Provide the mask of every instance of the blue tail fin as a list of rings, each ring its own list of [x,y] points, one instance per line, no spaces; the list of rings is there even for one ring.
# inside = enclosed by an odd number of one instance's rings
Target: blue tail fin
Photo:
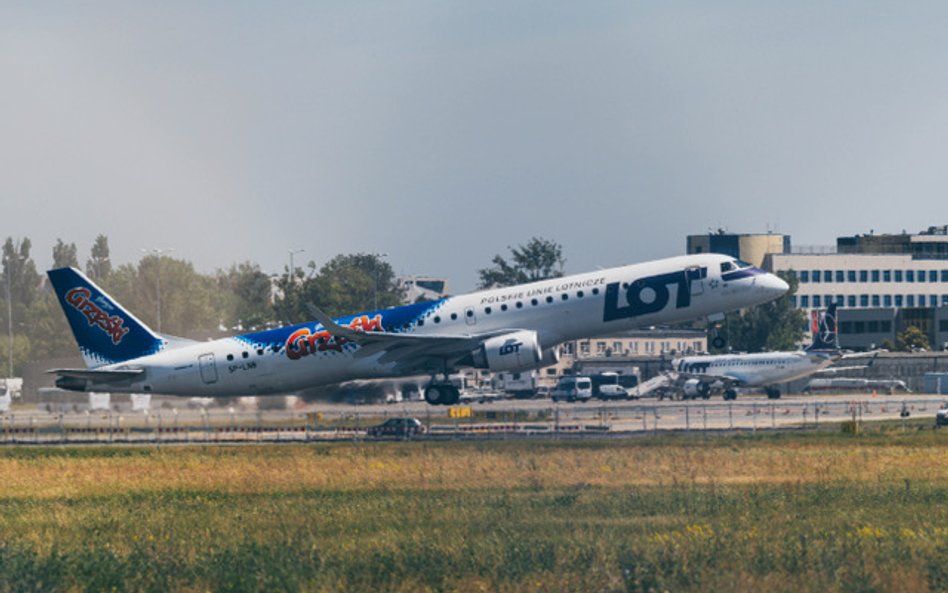
[[[837,304],[832,302],[821,316],[813,332],[813,341],[806,349],[806,351],[834,351],[839,350],[839,345],[836,314]]]
[[[83,274],[74,268],[62,268],[47,272],[86,363],[91,368],[125,361],[158,352],[166,342],[129,312],[124,309]]]

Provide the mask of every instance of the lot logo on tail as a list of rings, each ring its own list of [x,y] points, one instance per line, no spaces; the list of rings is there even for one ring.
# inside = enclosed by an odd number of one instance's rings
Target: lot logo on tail
[[[91,291],[82,287],[77,287],[68,291],[65,296],[66,302],[86,317],[90,326],[95,326],[110,336],[113,344],[119,345],[124,337],[129,332],[129,328],[125,327],[123,318],[117,315],[110,315],[104,311],[100,307],[90,300]]]

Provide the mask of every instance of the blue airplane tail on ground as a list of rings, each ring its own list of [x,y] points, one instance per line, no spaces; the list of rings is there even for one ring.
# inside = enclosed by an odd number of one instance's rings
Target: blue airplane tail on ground
[[[813,334],[813,342],[804,350],[809,351],[839,351],[838,326],[836,317],[837,303],[831,303],[820,317],[818,321],[814,323]]]
[[[159,352],[167,342],[134,316],[123,308],[81,272],[73,268],[61,268],[47,272],[88,368],[121,362]]]

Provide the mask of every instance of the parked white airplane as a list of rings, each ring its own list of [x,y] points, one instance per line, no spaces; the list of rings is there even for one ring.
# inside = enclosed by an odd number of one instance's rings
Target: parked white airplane
[[[87,369],[54,369],[57,387],[79,391],[141,392],[189,396],[220,396],[285,393],[315,386],[360,379],[426,374],[433,376],[424,396],[430,404],[450,404],[458,402],[458,389],[439,377],[466,366],[494,371],[524,371],[555,363],[560,342],[610,334],[642,326],[683,321],[763,303],[783,295],[789,287],[782,279],[724,255],[702,254],[667,259],[358,314],[334,320],[312,306],[316,322],[235,336],[209,342],[194,342],[156,334],[76,269],[64,268],[48,272],[87,365]]]
[[[736,387],[764,387],[769,398],[776,399],[780,397],[780,390],[774,385],[816,374],[866,368],[865,366],[828,369],[829,366],[843,358],[867,356],[863,354],[844,355],[839,350],[836,317],[836,304],[832,303],[814,328],[812,344],[805,349],[793,352],[777,352],[696,356],[679,358],[671,362],[673,369],[678,372],[682,390],[687,398],[709,398],[712,386],[720,383],[724,388],[724,399],[731,400],[736,398]]]

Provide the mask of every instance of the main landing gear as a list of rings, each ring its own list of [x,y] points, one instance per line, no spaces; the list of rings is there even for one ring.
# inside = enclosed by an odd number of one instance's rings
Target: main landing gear
[[[453,405],[458,403],[460,397],[458,388],[449,383],[443,383],[433,380],[425,389],[424,394],[424,398],[427,403],[433,405]]]
[[[728,401],[732,400],[736,400],[737,396],[736,390],[732,389],[726,389],[723,394],[723,399]]]
[[[769,387],[765,389],[766,396],[767,394],[768,399],[778,399],[781,397],[781,393],[779,389],[774,387]]]

